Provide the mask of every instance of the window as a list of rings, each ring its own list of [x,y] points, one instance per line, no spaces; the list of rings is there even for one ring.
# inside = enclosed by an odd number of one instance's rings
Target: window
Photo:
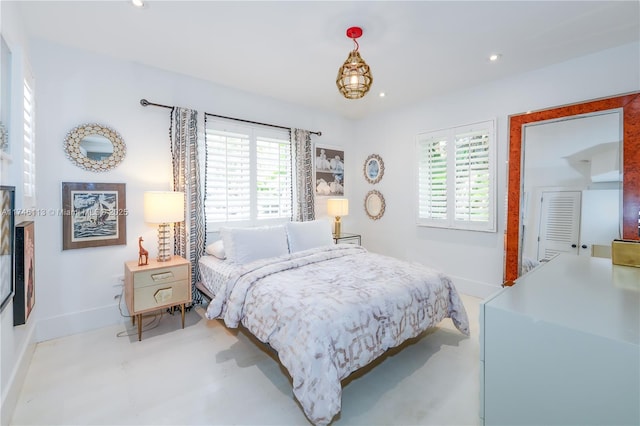
[[[438,131],[419,134],[417,140],[418,162],[418,216],[417,220],[419,225],[494,232],[496,228],[495,207],[495,120]]]
[[[240,225],[264,223],[275,221],[290,220],[292,212],[292,173],[290,131],[256,125],[231,123],[225,120],[207,118],[205,136],[207,153],[206,168],[206,185],[205,212],[207,223],[221,225],[229,223]]]
[[[23,87],[23,172],[23,203],[25,208],[33,208],[36,206],[35,191],[35,176],[36,172],[35,167],[35,116],[34,118],[35,111],[33,85],[31,78],[25,76]]]

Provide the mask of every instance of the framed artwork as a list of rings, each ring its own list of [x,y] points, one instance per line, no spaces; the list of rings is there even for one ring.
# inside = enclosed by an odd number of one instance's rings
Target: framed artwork
[[[365,178],[369,183],[374,184],[379,182],[382,178],[384,174],[384,163],[382,159],[379,155],[375,154],[371,154],[366,158],[364,165],[363,170]]]
[[[344,196],[344,150],[323,146],[315,146],[315,192],[316,196]]]
[[[21,325],[26,323],[31,313],[35,303],[35,278],[34,221],[26,221],[16,225],[15,231],[15,284],[14,309],[14,326]]]
[[[11,186],[0,186],[0,289],[0,313],[8,305],[14,293],[13,269],[14,251],[14,229],[15,187]]]
[[[63,250],[113,245],[126,245],[126,218],[127,214],[124,183],[76,183],[62,182],[63,229]]]

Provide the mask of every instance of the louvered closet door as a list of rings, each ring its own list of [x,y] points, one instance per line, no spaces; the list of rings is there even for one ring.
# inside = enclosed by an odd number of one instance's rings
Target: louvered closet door
[[[559,253],[566,252],[572,253],[577,255],[579,251],[578,245],[579,241],[581,197],[581,192],[577,191],[560,191],[558,192],[543,192],[541,204],[540,235],[539,237],[538,260],[548,259]]]

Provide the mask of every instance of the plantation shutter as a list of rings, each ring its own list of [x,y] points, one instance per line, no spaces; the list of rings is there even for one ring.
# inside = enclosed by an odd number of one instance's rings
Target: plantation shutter
[[[31,78],[25,76],[23,87],[23,198],[24,208],[33,208],[36,206],[35,192],[35,120],[34,113],[35,115],[34,93],[32,87]]]
[[[205,131],[206,147],[207,147],[205,213],[207,223],[215,225],[251,226],[270,221],[290,220],[292,208],[292,171],[290,135],[288,130],[274,129],[259,125],[231,123],[223,120],[207,120]]]
[[[418,169],[418,196],[417,221],[419,225],[494,232],[496,228],[495,209],[495,121],[490,121],[420,134],[417,139]]]
[[[290,139],[285,140],[262,137],[257,137],[257,180],[257,219],[291,217],[292,199],[291,194],[292,188],[291,157]]]
[[[446,147],[447,143],[444,138],[433,137],[418,141],[419,151],[419,181],[418,185],[419,197],[419,218],[423,220],[447,220],[447,154]]]
[[[490,183],[489,138],[488,132],[483,130],[456,135],[455,140],[455,221],[482,222],[489,222],[489,209],[491,182]]]
[[[235,133],[206,129],[207,139],[206,194],[205,210],[207,222],[228,222],[248,220],[251,218],[250,205],[251,200],[250,163],[250,140],[248,134]]]

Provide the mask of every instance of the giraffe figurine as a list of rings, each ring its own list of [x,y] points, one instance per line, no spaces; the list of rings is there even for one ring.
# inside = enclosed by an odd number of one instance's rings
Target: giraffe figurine
[[[149,253],[148,252],[142,245],[143,238],[139,236],[139,255],[138,266],[141,266],[148,265],[148,257]],[[144,262],[143,260],[144,257]]]

